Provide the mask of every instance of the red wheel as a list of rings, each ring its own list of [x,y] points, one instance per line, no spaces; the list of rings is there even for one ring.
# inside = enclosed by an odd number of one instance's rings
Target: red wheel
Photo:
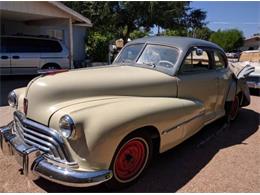
[[[117,180],[122,181],[120,182],[124,183],[128,182],[136,178],[143,169],[145,166],[148,157],[148,153],[149,151],[148,146],[146,143],[146,141],[141,138],[132,138],[134,139],[128,141],[125,145],[122,146],[115,159],[114,167],[115,177],[117,177]]]
[[[231,121],[235,120],[238,114],[239,108],[239,97],[237,96],[235,96],[235,98],[231,105],[230,115],[230,119]]]
[[[111,189],[119,189],[125,187],[133,182],[137,180],[137,179],[142,173],[151,160],[152,154],[152,141],[150,137],[145,133],[139,132],[141,133],[135,133],[127,137],[121,142],[116,151],[112,162],[110,167],[113,172],[113,178],[107,182],[107,187]]]

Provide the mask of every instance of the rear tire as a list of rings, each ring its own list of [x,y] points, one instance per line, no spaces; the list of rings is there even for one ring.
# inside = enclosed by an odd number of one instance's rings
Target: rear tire
[[[112,162],[110,166],[110,170],[112,170],[113,174],[113,178],[108,181],[106,185],[110,190],[114,190],[123,188],[128,186],[137,181],[139,177],[144,171],[149,164],[151,160],[153,152],[153,147],[152,140],[149,135],[143,132],[137,132],[132,134],[131,134],[124,139],[119,145],[114,155]]]
[[[225,106],[226,108],[225,107],[226,111],[226,117],[228,122],[236,120],[237,117],[239,113],[240,105],[240,99],[238,95],[237,94],[232,102],[227,102]]]

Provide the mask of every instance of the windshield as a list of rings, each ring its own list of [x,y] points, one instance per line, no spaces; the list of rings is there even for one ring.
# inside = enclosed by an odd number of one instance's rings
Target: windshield
[[[160,66],[166,68],[173,68],[177,60],[178,56],[178,50],[175,48],[167,46],[159,45],[148,44],[144,49],[139,58],[138,56],[142,49],[144,45],[145,44],[134,44],[136,45],[132,45],[126,46],[116,61],[116,63],[134,63],[142,65],[147,65],[155,67]]]
[[[119,57],[116,61],[116,63],[128,63],[135,62],[135,61],[144,45],[145,44],[133,44],[135,45],[130,45],[125,47]]]

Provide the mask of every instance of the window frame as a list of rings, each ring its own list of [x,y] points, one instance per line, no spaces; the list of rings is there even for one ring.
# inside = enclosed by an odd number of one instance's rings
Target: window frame
[[[225,55],[221,50],[215,48],[211,49],[213,50],[212,55],[214,64],[213,68],[215,69],[213,70],[222,70],[227,68],[228,64],[228,63],[227,59]],[[224,68],[221,68],[217,69],[216,66],[217,68],[216,63],[214,55],[214,52],[218,52],[220,54],[224,61]]]
[[[212,52],[214,48],[205,46],[191,46],[186,53],[181,63],[181,65],[180,65],[176,75],[183,75],[198,74],[211,72],[215,70],[214,65],[215,67],[213,56],[212,57],[213,52]],[[187,57],[195,47],[196,48],[202,49],[202,50],[207,52],[209,59],[209,65],[210,69],[205,70],[201,71],[182,72],[181,71],[182,66],[183,66],[185,61]]]

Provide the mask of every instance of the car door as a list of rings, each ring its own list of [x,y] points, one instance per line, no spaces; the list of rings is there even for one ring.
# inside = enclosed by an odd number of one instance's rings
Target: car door
[[[14,74],[32,74],[36,73],[39,65],[40,57],[40,51],[38,51],[37,44],[37,39],[23,38],[14,38],[12,41],[11,45],[13,49],[12,48],[11,59],[11,73]]]
[[[220,50],[213,49],[213,53],[214,67],[217,77],[218,83],[218,95],[216,103],[216,108],[215,108],[217,116],[218,115],[223,115],[225,111],[224,105],[225,103],[226,97],[229,87],[229,85],[231,77],[231,73],[228,69],[227,67],[227,63],[228,63],[223,52],[219,51]]]
[[[10,64],[11,66],[10,58],[10,54],[8,53],[7,44],[7,38],[5,37],[1,37],[1,41],[0,44],[1,42],[0,53],[0,75],[9,75],[10,73]]]
[[[189,50],[182,64],[178,73],[178,97],[188,99],[196,100],[202,104],[204,108],[204,115],[203,119],[205,123],[215,118],[215,111],[216,103],[218,95],[218,78],[213,67],[213,62],[211,53],[211,49],[203,48],[198,48],[194,47]]]

